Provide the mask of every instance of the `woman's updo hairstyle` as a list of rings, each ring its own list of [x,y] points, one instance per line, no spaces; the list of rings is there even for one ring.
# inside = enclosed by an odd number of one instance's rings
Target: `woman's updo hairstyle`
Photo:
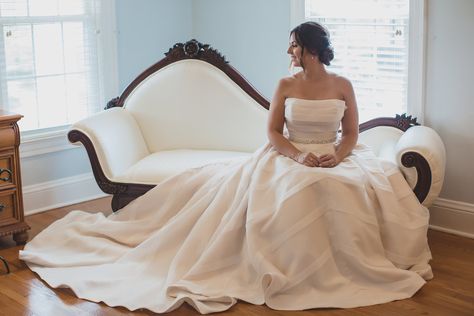
[[[330,38],[329,33],[323,26],[317,23],[312,21],[308,21],[297,26],[289,33],[294,35],[295,39],[298,45],[302,47],[302,55],[306,49],[312,54],[317,56],[322,63],[329,66],[334,57],[334,52],[330,42]]]

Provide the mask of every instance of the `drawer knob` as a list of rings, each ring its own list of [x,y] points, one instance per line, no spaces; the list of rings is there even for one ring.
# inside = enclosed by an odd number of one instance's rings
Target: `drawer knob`
[[[11,181],[12,177],[12,171],[8,169],[4,169],[0,168],[0,182],[1,181],[7,182]],[[7,175],[6,177],[1,177],[1,175],[4,173],[8,174]]]
[[[2,212],[4,210],[5,206],[5,205],[0,203],[0,212]]]

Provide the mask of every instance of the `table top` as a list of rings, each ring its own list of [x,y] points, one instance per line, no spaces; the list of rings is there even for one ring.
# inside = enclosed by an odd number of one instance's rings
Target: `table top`
[[[7,121],[17,121],[23,117],[21,114],[19,114],[0,109],[0,122]]]

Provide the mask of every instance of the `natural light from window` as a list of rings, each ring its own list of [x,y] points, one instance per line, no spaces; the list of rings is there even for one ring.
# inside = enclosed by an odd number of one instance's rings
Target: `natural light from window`
[[[407,111],[409,20],[409,0],[333,0],[329,1],[321,0],[305,0],[305,20],[311,20],[321,23],[329,29],[333,46],[335,51],[335,58],[328,69],[347,77],[352,81],[359,106],[360,123],[376,117],[393,116]]]
[[[10,111],[22,114],[24,118],[19,122],[22,131],[47,128],[68,125],[96,111],[99,107],[99,86],[95,11],[94,0],[0,0],[0,25],[2,32],[0,42],[0,81],[1,85],[0,94],[3,107]]]

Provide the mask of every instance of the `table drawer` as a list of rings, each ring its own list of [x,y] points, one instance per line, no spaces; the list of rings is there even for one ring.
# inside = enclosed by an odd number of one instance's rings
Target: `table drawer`
[[[13,156],[0,156],[0,189],[6,186],[11,186],[15,184],[14,178],[13,161]]]
[[[15,211],[16,199],[15,191],[10,191],[8,192],[0,192],[0,225],[5,225],[12,224],[18,222],[18,220],[15,215]]]

